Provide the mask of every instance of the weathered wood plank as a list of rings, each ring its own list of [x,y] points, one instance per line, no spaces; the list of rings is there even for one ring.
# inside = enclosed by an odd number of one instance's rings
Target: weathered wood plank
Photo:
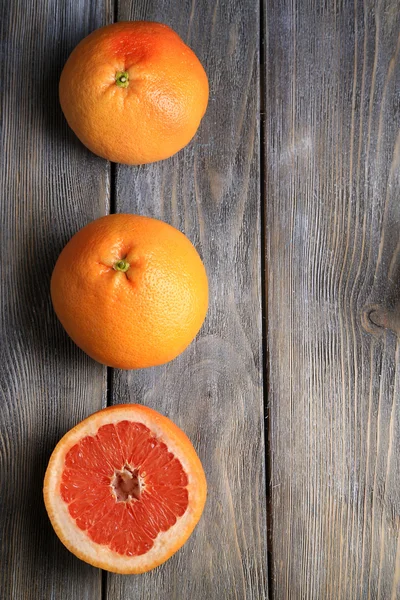
[[[171,417],[191,438],[203,462],[208,479],[209,493],[204,515],[191,539],[171,560],[151,573],[138,577],[108,576],[108,600],[120,598],[195,600],[210,598],[260,600],[267,597],[266,572],[264,461],[261,343],[259,142],[258,123],[258,63],[259,19],[257,2],[238,3],[178,2],[122,1],[119,5],[118,19],[159,20],[172,26],[194,50],[202,61],[210,77],[211,91],[209,108],[196,138],[186,149],[170,160],[140,168],[118,167],[116,182],[116,212],[136,212],[164,219],[186,233],[203,256],[210,280],[210,310],[201,334],[185,353],[168,365],[139,372],[114,372],[113,402],[143,402]]]
[[[101,572],[76,559],[64,548],[52,530],[44,508],[41,489],[46,465],[53,447],[64,432],[85,416],[100,408],[105,391],[105,369],[84,355],[66,336],[52,311],[49,292],[50,275],[58,254],[71,235],[88,221],[105,213],[108,205],[109,165],[86,150],[68,128],[58,103],[58,80],[63,65],[72,48],[90,31],[111,19],[107,2],[92,4],[84,0],[24,2],[17,0],[1,4],[1,101],[2,111],[0,169],[1,198],[0,281],[1,340],[0,497],[0,596],[5,599],[19,600],[60,598],[97,600],[101,595]]]
[[[272,452],[272,514],[273,590],[275,598],[394,599],[400,597],[400,494],[398,482],[400,466],[399,374],[400,212],[400,8],[398,0],[321,2],[266,1],[266,142],[268,306],[270,373],[270,433]]]

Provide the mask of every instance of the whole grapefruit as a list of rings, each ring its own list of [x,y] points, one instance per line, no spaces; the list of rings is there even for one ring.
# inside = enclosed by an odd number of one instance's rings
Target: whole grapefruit
[[[129,214],[113,214],[95,220],[76,233],[63,249],[56,263],[51,280],[51,297],[56,314],[67,332],[79,347],[96,360],[111,367],[126,369],[143,368],[165,363],[173,359],[187,347],[197,334],[204,320],[208,306],[208,281],[203,263],[195,248],[185,235],[165,222],[152,218]]]
[[[199,60],[193,52],[171,28],[164,24],[152,22],[130,21],[112,24],[94,31],[80,42],[69,57],[61,74],[59,89],[61,107],[69,125],[84,145],[97,155],[115,162],[130,164],[142,164],[161,160],[171,156],[188,144],[195,134],[207,107],[209,90],[207,76]]]

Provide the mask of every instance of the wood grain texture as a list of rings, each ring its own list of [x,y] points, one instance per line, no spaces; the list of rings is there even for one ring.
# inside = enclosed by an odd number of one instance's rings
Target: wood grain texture
[[[59,0],[28,2],[18,1],[1,3],[0,89],[1,99],[1,151],[0,156],[1,214],[0,309],[1,318],[0,363],[1,414],[0,421],[0,595],[3,600],[98,599],[101,594],[101,572],[79,561],[66,550],[53,532],[45,511],[42,496],[43,475],[51,452],[61,435],[82,418],[101,407],[105,392],[105,369],[87,358],[66,336],[52,311],[49,290],[50,275],[60,250],[74,232],[88,221],[105,213],[108,207],[109,165],[86,150],[69,129],[62,115],[58,101],[58,78],[69,52],[89,32],[112,17],[105,2],[93,4],[82,0],[71,2]]]
[[[162,367],[140,371],[114,372],[113,403],[136,402],[143,403],[169,416],[188,434],[197,449],[206,471],[209,493],[204,515],[188,543],[169,561],[154,571],[139,577],[107,576],[107,600],[123,598],[178,600],[201,600],[218,598],[228,600],[260,600],[267,597],[261,333],[260,237],[258,44],[259,36],[258,2],[211,3],[204,1],[167,2],[120,1],[118,20],[139,19],[163,21],[173,27],[198,55],[209,75],[211,90],[209,106],[197,136],[188,147],[169,160],[140,168],[119,166],[116,175],[116,212],[135,212],[161,218],[186,233],[203,257],[210,281],[210,308],[204,327],[195,342],[176,360]]]
[[[267,41],[266,53],[265,138],[269,344],[272,522],[273,598],[394,600],[400,597],[400,419],[399,358],[400,240],[400,8],[398,0],[321,2],[309,1],[265,2]]]

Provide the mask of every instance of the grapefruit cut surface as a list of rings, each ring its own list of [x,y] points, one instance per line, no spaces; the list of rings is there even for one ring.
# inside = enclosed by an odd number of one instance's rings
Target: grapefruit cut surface
[[[149,408],[139,405],[117,405],[95,413],[80,423],[66,434],[57,445],[50,459],[44,482],[44,497],[47,511],[55,531],[66,547],[78,557],[95,566],[118,573],[140,573],[150,570],[166,560],[186,542],[201,516],[206,498],[206,480],[200,461],[188,437],[170,420]]]

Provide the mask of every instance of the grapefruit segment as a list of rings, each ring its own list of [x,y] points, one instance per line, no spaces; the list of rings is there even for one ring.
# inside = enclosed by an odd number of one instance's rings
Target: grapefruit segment
[[[139,573],[152,569],[166,560],[187,540],[201,516],[206,496],[206,482],[202,466],[190,441],[181,430],[168,419],[148,408],[137,405],[121,405],[104,409],[84,420],[64,436],[55,449],[50,460],[44,483],[44,499],[51,522],[62,542],[78,557],[95,566],[119,573]]]

